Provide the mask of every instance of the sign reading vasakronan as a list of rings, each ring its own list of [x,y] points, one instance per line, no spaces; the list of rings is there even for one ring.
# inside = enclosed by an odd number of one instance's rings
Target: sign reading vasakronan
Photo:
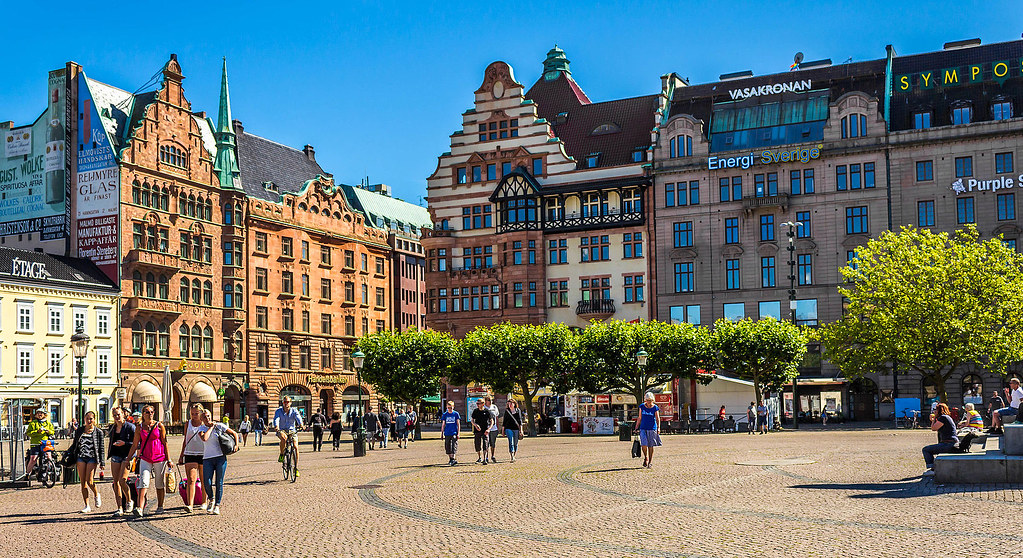
[[[730,97],[734,100],[746,99],[751,97],[790,92],[809,90],[811,89],[811,80],[808,79],[784,83],[770,84],[755,87],[751,87],[729,90]]]

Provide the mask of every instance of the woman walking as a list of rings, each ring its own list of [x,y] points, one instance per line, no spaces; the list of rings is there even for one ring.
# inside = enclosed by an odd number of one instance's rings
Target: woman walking
[[[208,429],[203,419],[204,408],[198,403],[193,403],[190,407],[190,420],[186,423],[183,443],[178,462],[184,464],[186,479],[186,488],[185,513],[192,513],[195,501],[196,480],[203,478],[203,468],[205,445],[200,435]]]
[[[241,435],[243,446],[247,446],[247,436],[252,427],[251,423],[249,419],[249,415],[244,415],[243,421],[241,422],[239,427],[239,431]]]
[[[143,409],[142,414],[132,447],[128,455],[127,461],[137,454],[139,458],[138,467],[139,477],[138,502],[133,511],[136,518],[143,518],[146,504],[146,494],[151,484],[155,485],[157,500],[156,515],[164,512],[165,487],[165,474],[169,466],[173,466],[169,459],[166,437],[166,430],[163,424],[154,418],[155,411],[153,405],[146,405]]]
[[[236,451],[239,443],[239,435],[222,422],[213,423],[210,411],[206,410],[204,414],[204,423],[207,429],[200,434],[205,446],[203,465],[203,482],[208,502],[206,508],[209,513],[219,515],[222,498],[227,463],[227,459],[221,448],[219,437],[225,432],[234,438]],[[216,481],[215,492],[213,485],[215,475]]]
[[[644,460],[643,466],[646,468],[651,468],[654,448],[662,445],[659,435],[660,415],[659,417],[659,407],[654,404],[654,396],[650,393],[646,393],[644,400],[644,404],[639,407],[640,414],[637,418],[637,429],[639,434]]]
[[[339,447],[343,426],[340,413],[336,412],[332,415],[329,426],[332,440],[333,451],[336,451]]]
[[[111,479],[117,508],[113,515],[119,517],[126,513],[131,513],[133,506],[127,481],[130,468],[126,460],[129,451],[133,442],[135,433],[135,425],[126,421],[126,415],[123,408],[115,408],[112,412],[114,423],[110,426],[108,434],[109,440],[108,452],[111,463]]]
[[[81,513],[88,513],[92,511],[89,498],[90,491],[93,496],[96,510],[101,507],[101,497],[97,490],[94,481],[95,470],[98,464],[101,470],[105,469],[105,451],[103,431],[96,424],[96,414],[92,411],[85,413],[84,424],[77,429],[75,433],[71,451],[77,456],[77,471],[81,486],[81,493],[86,506],[81,511]]]
[[[522,437],[523,423],[523,416],[517,405],[517,401],[513,398],[508,399],[506,409],[503,418],[502,427],[505,435],[508,439],[510,457],[510,461],[514,463],[519,441]]]

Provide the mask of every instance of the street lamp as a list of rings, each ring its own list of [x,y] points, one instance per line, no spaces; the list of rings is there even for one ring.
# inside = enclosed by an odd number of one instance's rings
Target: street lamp
[[[76,331],[71,337],[70,343],[73,355],[77,360],[78,386],[78,421],[80,425],[84,423],[83,382],[84,370],[84,361],[87,353],[90,337],[85,333],[83,327],[79,326]]]
[[[797,326],[796,310],[797,306],[796,297],[796,269],[795,271],[796,260],[794,242],[797,227],[802,227],[804,223],[797,221],[789,221],[781,224],[782,227],[788,227],[787,235],[788,239],[788,248],[789,258],[788,262],[790,270],[789,275],[790,285],[788,293],[789,297],[790,318],[793,324]],[[793,414],[793,429],[798,429],[799,398],[797,394],[798,372],[792,382]]]
[[[364,412],[362,401],[361,371],[364,364],[365,354],[357,349],[351,355],[352,361],[357,373],[358,391],[358,407],[360,415],[363,415],[358,417],[359,422],[359,426],[356,432],[354,442],[354,457],[361,457],[365,456],[366,450],[365,444],[366,440],[366,433],[364,421]]]
[[[645,366],[647,362],[648,357],[648,353],[641,347],[636,354],[636,360],[639,367],[641,368]]]

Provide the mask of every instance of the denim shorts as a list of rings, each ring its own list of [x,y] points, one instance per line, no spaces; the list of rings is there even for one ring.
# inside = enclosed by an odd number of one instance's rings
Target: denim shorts
[[[125,457],[119,456],[111,456],[110,459],[111,463],[115,463],[119,464],[123,462],[125,459]]]
[[[95,458],[83,458],[79,457],[77,461],[78,463],[97,464],[98,464],[98,460]]]
[[[1018,413],[1018,409],[1011,407],[1006,407],[996,411],[1001,417],[1008,416],[1016,416]]]

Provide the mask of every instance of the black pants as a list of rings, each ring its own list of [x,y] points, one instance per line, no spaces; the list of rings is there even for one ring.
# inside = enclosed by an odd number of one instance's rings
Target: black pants
[[[332,428],[331,434],[333,445],[333,450],[337,450],[340,444],[340,439],[342,431],[340,429],[334,430]]]
[[[314,451],[321,451],[322,446],[323,442],[323,428],[319,426],[313,426],[313,441]]]
[[[486,458],[489,447],[489,439],[488,432],[482,431],[474,430],[474,447],[477,452],[482,452]]]

